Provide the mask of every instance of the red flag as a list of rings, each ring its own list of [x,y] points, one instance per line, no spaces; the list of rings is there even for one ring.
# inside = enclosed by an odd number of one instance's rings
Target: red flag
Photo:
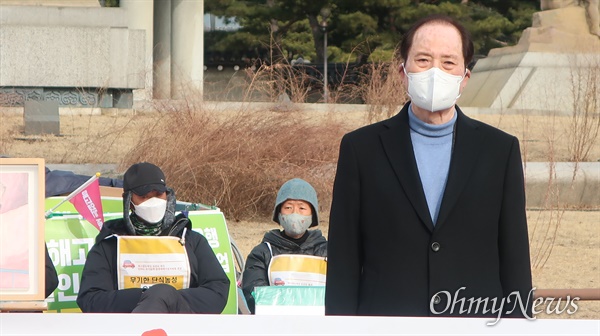
[[[100,230],[104,222],[102,206],[99,185],[99,180],[97,178],[80,192],[72,197],[70,201],[81,215],[94,226]]]

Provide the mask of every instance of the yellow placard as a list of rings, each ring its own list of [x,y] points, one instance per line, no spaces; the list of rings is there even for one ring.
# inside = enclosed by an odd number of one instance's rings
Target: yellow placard
[[[145,288],[157,284],[167,284],[172,286],[177,289],[189,288],[190,276],[190,269],[188,257],[184,245],[181,245],[179,237],[157,237],[135,236],[118,237],[118,271],[119,289],[136,288]]]
[[[273,271],[289,271],[306,272],[322,274],[326,274],[327,268],[327,264],[324,258],[320,257],[301,255],[279,255],[272,258],[270,269]]]
[[[180,253],[183,251],[183,247],[179,242],[179,237],[157,237],[135,236],[124,236],[120,238],[120,253],[131,254],[159,254]]]
[[[274,256],[271,260],[268,271],[270,284],[287,286],[291,285],[300,286],[324,286],[326,281],[327,263],[326,258],[322,257],[306,255],[292,255],[287,254]]]

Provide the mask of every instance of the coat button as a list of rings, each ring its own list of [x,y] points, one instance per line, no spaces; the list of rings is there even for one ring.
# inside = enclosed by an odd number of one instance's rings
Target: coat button
[[[438,304],[441,302],[441,299],[439,295],[435,295],[433,299],[433,303],[437,305]]]
[[[441,245],[437,242],[433,242],[431,246],[431,248],[434,252],[438,252],[440,249]]]

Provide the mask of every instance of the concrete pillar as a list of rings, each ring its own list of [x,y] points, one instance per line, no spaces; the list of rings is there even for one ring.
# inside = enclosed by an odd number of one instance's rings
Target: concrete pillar
[[[25,123],[24,131],[25,135],[51,134],[60,135],[60,129],[59,106],[58,101],[54,100],[46,101],[26,100],[24,103],[24,125]]]
[[[145,70],[143,74],[135,74],[142,77],[145,84],[145,89],[138,90],[134,91],[134,100],[139,100],[148,101],[152,99],[153,73],[153,40],[154,36],[153,32],[154,8],[153,1],[143,0],[120,0],[120,6],[126,13],[127,20],[129,29],[139,29],[145,31]]]
[[[154,63],[153,80],[153,95],[154,99],[167,99],[171,98],[171,19],[171,0],[156,0],[154,3],[154,16],[153,52]]]
[[[201,97],[203,82],[203,56],[204,24],[203,20],[204,12],[204,0],[171,0],[172,9],[171,26],[171,62],[171,98],[176,99],[180,99],[193,92],[184,92],[187,90],[198,90],[200,94],[196,92],[193,93],[195,97]]]

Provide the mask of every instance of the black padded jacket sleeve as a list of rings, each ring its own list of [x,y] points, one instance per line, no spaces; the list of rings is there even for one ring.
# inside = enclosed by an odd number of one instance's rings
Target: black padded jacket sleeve
[[[58,277],[57,272],[51,259],[48,252],[47,246],[45,244],[45,298],[52,294],[57,287],[59,282],[58,281]]]

